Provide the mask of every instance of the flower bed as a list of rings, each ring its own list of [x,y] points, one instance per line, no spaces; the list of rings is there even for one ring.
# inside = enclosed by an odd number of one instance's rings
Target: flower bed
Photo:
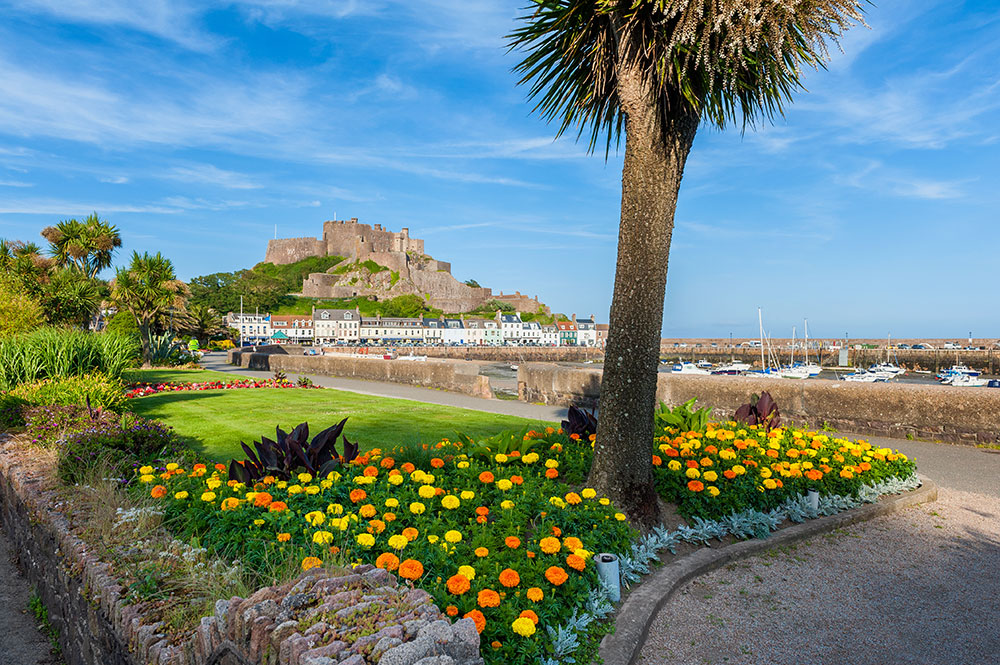
[[[130,399],[148,396],[164,392],[247,389],[258,388],[322,388],[321,386],[271,379],[256,380],[252,378],[234,381],[216,381],[176,383],[172,382],[156,383],[134,383],[127,385],[125,398]]]
[[[211,551],[263,573],[272,560],[294,557],[305,569],[330,563],[366,563],[387,569],[429,592],[449,616],[473,618],[481,634],[484,655],[489,662],[529,663],[556,662],[571,656],[584,663],[607,627],[596,620],[611,610],[598,583],[592,554],[606,551],[622,556],[624,579],[634,581],[657,550],[683,540],[698,542],[728,534],[743,538],[764,535],[784,520],[816,516],[800,505],[802,492],[813,487],[825,495],[820,512],[837,511],[869,497],[873,484],[893,491],[911,480],[914,464],[896,452],[794,429],[765,430],[728,423],[698,432],[660,432],[654,461],[657,487],[698,528],[655,534],[656,541],[640,540],[608,500],[581,484],[590,466],[593,442],[555,430],[528,433],[512,444],[443,441],[422,456],[411,451],[372,452],[322,479],[303,474],[284,480],[269,476],[250,487],[230,478],[225,465],[141,469],[140,487],[164,502],[166,520],[182,538],[196,538]]]

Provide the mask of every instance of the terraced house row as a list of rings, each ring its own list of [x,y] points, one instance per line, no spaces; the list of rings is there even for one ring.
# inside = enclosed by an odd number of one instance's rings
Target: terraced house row
[[[478,318],[462,316],[451,318],[363,316],[357,309],[314,309],[310,315],[243,314],[230,312],[226,318],[229,327],[239,330],[243,345],[273,343],[324,346],[351,345],[506,346],[581,346],[603,348],[607,337],[608,324],[596,324],[594,317],[578,320],[575,314],[570,319],[545,325],[535,321],[523,321],[519,313],[498,312],[494,318]]]

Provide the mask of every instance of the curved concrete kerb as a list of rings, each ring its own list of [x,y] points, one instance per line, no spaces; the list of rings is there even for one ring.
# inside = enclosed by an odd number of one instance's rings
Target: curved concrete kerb
[[[819,518],[785,528],[771,534],[767,539],[742,541],[720,548],[702,548],[661,568],[642,581],[628,596],[616,613],[615,632],[604,637],[599,648],[599,654],[605,665],[632,665],[636,660],[647,637],[650,626],[657,613],[676,591],[693,578],[710,572],[728,563],[780,546],[792,544],[833,530],[937,499],[937,485],[926,476],[920,475],[921,487],[907,493],[882,497],[875,503],[866,505],[834,515]]]

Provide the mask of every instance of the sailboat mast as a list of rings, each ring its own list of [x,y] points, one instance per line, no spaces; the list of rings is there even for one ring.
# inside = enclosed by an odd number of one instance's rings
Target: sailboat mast
[[[762,370],[766,372],[767,368],[764,356],[763,332],[762,319],[761,309],[762,308],[758,307],[758,313],[760,334],[761,354]]]
[[[805,365],[809,365],[808,356],[808,324],[807,319],[804,319],[804,325],[805,347],[804,353],[805,361]]]

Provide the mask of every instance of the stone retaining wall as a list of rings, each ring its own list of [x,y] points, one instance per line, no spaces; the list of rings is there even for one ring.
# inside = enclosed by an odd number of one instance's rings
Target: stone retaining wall
[[[783,419],[816,427],[826,423],[839,430],[860,434],[899,437],[910,435],[922,439],[964,443],[1000,443],[1000,390],[988,388],[955,388],[946,386],[884,383],[867,384],[815,379],[791,380],[727,376],[675,375],[661,373],[658,378],[657,398],[672,406],[696,397],[700,406],[712,406],[718,416],[729,416],[753,394],[766,390],[777,400]],[[579,404],[597,407],[602,371],[574,369],[540,364],[521,366],[518,371],[518,390],[521,401],[559,405]]]
[[[368,346],[369,354],[383,354],[394,348],[400,354],[426,355],[431,358],[496,362],[508,362],[517,364],[527,362],[582,362],[588,360],[602,361],[604,357],[603,349],[588,347],[493,347],[489,346],[449,347],[398,347]],[[264,345],[245,348],[260,353],[295,355],[301,355],[305,347],[294,345]],[[323,349],[325,355],[349,355],[359,352],[357,347],[331,347]],[[230,353],[239,353],[240,349],[234,349]]]
[[[288,355],[268,349],[264,352],[256,353],[234,350],[229,352],[229,363],[256,370],[326,375],[372,381],[380,381],[436,388],[483,398],[493,398],[488,377],[479,375],[477,365],[449,362],[368,359],[333,355],[318,356]]]
[[[479,636],[471,618],[450,623],[425,591],[399,586],[394,575],[366,564],[337,573],[318,568],[285,585],[266,587],[248,597],[217,601],[214,615],[205,617],[191,634],[168,639],[159,623],[149,623],[140,606],[125,603],[126,591],[86,543],[74,534],[61,508],[67,499],[49,487],[50,481],[32,449],[0,433],[0,521],[18,556],[20,567],[48,610],[49,619],[59,633],[61,650],[67,665],[388,665],[480,665]]]

